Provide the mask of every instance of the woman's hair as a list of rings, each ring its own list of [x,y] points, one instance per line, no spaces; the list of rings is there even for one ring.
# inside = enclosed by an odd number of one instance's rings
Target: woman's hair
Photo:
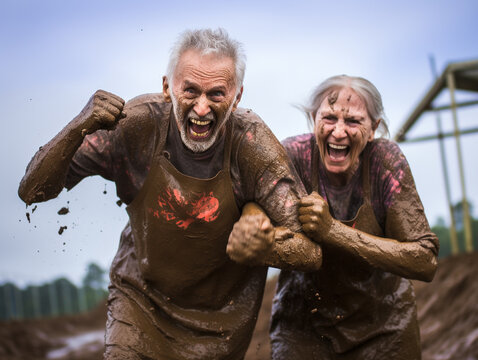
[[[221,28],[214,30],[210,29],[188,30],[181,33],[171,50],[167,71],[167,75],[171,83],[176,66],[182,54],[191,49],[196,50],[205,55],[212,53],[221,56],[229,57],[234,61],[237,86],[237,91],[242,87],[246,65],[246,57],[241,43],[230,38],[227,32]]]
[[[344,75],[338,75],[327,79],[319,85],[313,92],[308,103],[300,107],[305,113],[309,122],[313,127],[317,111],[324,99],[334,92],[346,88],[352,89],[363,101],[374,126],[380,121],[377,131],[381,135],[389,136],[389,130],[386,121],[381,95],[375,86],[369,81],[363,78]]]

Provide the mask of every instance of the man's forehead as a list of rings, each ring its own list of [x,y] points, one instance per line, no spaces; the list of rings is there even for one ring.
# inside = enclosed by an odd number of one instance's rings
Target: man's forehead
[[[224,56],[218,56],[215,54],[202,54],[197,51],[186,51],[180,58],[174,72],[174,78],[184,83],[188,82],[188,83],[192,84],[203,81],[210,81],[228,84],[235,83],[236,77],[234,63],[232,58]]]

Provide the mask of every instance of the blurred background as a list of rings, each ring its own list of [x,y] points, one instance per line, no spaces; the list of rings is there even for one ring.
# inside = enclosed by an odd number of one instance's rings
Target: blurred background
[[[245,1],[238,2],[150,1],[2,0],[0,7],[0,104],[3,135],[0,144],[0,161],[3,166],[0,211],[0,319],[34,318],[88,310],[100,301],[106,290],[108,269],[117,248],[120,233],[127,221],[124,205],[118,205],[114,184],[98,177],[86,179],[70,192],[64,191],[57,199],[27,208],[17,195],[18,185],[33,154],[79,113],[95,90],[102,89],[112,92],[127,100],[140,94],[161,91],[161,80],[166,68],[170,47],[180,32],[188,28],[222,27],[243,44],[248,58],[241,106],[252,109],[261,116],[279,139],[309,131],[305,117],[293,106],[305,102],[315,86],[332,75],[345,74],[365,77],[374,83],[382,95],[393,140],[449,63],[478,60],[477,23],[478,3],[472,0],[444,1],[405,0],[388,2],[378,1]],[[449,207],[453,208],[457,233],[456,252],[467,253],[463,216],[464,200],[469,210],[473,249],[477,248],[478,231],[476,219],[478,169],[475,158],[478,149],[476,132],[460,137],[463,182],[460,178],[460,164],[455,137],[445,137],[442,143],[446,161],[449,186],[448,202],[439,143],[435,140],[399,143],[409,162],[430,223],[440,237],[443,259],[452,253],[449,228],[452,224]],[[437,134],[436,113],[432,112],[419,117],[406,134],[407,139]],[[466,106],[457,111],[459,129],[477,128],[478,106]],[[444,134],[455,131],[452,111],[442,111],[440,115]],[[453,94],[457,103],[476,101],[476,92],[458,90]],[[450,104],[450,93],[446,88],[433,99],[433,107]],[[64,206],[70,211],[64,216],[57,213]],[[49,298],[37,306],[34,299]],[[462,183],[466,184],[466,200],[463,196]]]

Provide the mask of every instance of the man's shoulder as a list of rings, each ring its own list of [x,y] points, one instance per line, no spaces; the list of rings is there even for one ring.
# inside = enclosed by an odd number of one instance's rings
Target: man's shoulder
[[[237,108],[232,114],[231,119],[233,120],[235,127],[244,128],[259,126],[263,126],[267,127],[263,120],[255,112],[250,109],[244,108]]]
[[[130,110],[131,111],[151,111],[151,109],[165,109],[170,107],[171,105],[165,101],[162,93],[148,93],[146,94],[139,95],[129,100],[125,103],[124,110],[126,111]]]
[[[144,127],[149,128],[154,125],[157,121],[169,116],[171,108],[171,104],[165,101],[163,95],[160,93],[151,93],[147,94],[144,94],[137,96],[126,102],[123,111],[127,116],[119,122],[119,127],[126,131],[137,131]]]

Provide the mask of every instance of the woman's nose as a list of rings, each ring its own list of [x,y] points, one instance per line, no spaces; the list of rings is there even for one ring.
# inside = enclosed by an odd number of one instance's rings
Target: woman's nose
[[[333,136],[338,139],[342,138],[346,136],[346,132],[345,125],[343,121],[337,121],[337,122],[334,127],[334,129],[332,133]]]

